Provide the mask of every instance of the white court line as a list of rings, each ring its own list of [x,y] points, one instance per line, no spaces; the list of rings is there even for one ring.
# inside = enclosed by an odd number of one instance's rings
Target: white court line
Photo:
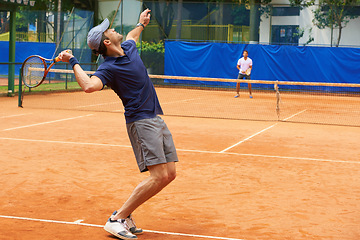
[[[244,142],[245,142],[254,137],[270,129],[277,125],[279,123],[276,123],[250,136],[229,147],[219,152],[221,153],[225,152],[243,143]],[[308,109],[304,109],[306,110],[303,110],[295,114],[294,114],[287,118],[282,121],[290,120],[289,119],[294,117],[306,111]]]
[[[86,145],[99,146],[118,147],[129,148],[133,148],[129,145],[122,145],[112,144],[94,143],[75,142],[63,141],[44,140],[28,139],[12,138],[0,137],[0,139],[7,140],[22,141],[33,142],[52,143],[68,144],[77,145]]]
[[[200,98],[191,98],[193,99],[188,99],[180,100],[169,102],[161,103],[161,105],[168,104],[177,103],[181,102],[185,102],[195,100],[202,99]]]
[[[313,161],[324,162],[343,163],[360,164],[360,161],[349,161],[339,160],[323,159],[311,158],[297,157],[279,156],[271,155],[249,154],[238,153],[228,152],[219,152],[213,151],[185,149],[177,149],[179,148],[175,149],[180,152],[204,153],[209,154],[222,154],[227,155],[246,156],[253,157],[274,158],[287,159],[296,160]],[[26,139],[12,138],[0,137],[0,140],[24,141],[32,142],[55,143],[65,144],[78,145],[86,145],[101,146],[114,147],[133,148],[129,145],[106,144],[98,143],[92,143],[74,142],[60,141],[44,140]]]
[[[181,102],[185,102],[195,100],[200,99],[202,98],[195,98],[191,99],[188,99],[175,101],[162,103],[160,104],[163,105],[177,103]],[[114,112],[120,112],[125,110],[113,110],[115,111],[111,111]]]
[[[42,125],[47,124],[58,122],[64,121],[71,120],[84,117],[91,116],[95,114],[89,114],[87,115],[86,115],[75,117],[70,118],[62,119],[51,121],[39,123],[28,125],[17,127],[5,129],[2,131],[8,131],[18,129],[25,128],[29,127]]]
[[[98,106],[107,105],[111,104],[120,103],[120,101],[115,101],[117,102],[102,103],[97,104],[87,105],[77,106],[73,108],[80,108],[91,107]]]
[[[272,128],[278,124],[279,123],[274,124],[254,134],[246,138],[231,146],[219,152],[222,153],[223,153],[230,149],[235,147],[248,140],[268,130]]]
[[[0,218],[14,219],[21,220],[36,221],[40,222],[55,223],[71,225],[76,225],[92,227],[97,227],[102,228],[105,226],[101,225],[82,223],[77,221],[73,222],[61,221],[53,220],[39,219],[23,217],[10,216],[0,215]],[[205,238],[210,239],[229,240],[245,240],[243,239],[230,238],[222,237],[211,236],[201,235],[188,234],[180,233],[168,232],[158,231],[148,230],[144,230],[144,232],[155,233],[160,234],[171,235],[189,237]]]
[[[11,115],[7,116],[0,116],[0,118],[7,118],[21,116],[32,114],[33,113],[26,113],[24,114]]]
[[[306,109],[303,110],[297,113],[292,115],[289,117],[282,120],[282,121],[286,121],[304,112],[308,110]]]

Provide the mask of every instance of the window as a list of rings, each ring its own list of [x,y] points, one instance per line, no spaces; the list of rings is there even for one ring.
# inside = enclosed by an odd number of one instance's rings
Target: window
[[[272,17],[273,16],[299,16],[300,14],[300,8],[298,7],[273,7]]]
[[[272,43],[277,44],[281,44],[298,45],[299,40],[298,31],[299,26],[297,25],[273,25],[272,28]]]

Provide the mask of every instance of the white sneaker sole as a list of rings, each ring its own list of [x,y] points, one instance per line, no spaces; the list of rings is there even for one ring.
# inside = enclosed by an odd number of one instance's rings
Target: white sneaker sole
[[[135,235],[139,235],[143,234],[143,230],[142,230],[138,232],[134,231],[136,232],[134,232],[130,230],[131,233]]]
[[[136,238],[132,237],[131,238],[121,235],[116,232],[115,232],[110,228],[105,225],[104,228],[104,230],[113,235],[123,240],[130,240],[137,239],[137,236]]]

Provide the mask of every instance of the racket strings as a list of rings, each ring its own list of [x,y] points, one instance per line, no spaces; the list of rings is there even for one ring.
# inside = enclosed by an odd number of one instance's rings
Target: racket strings
[[[44,61],[40,58],[36,56],[35,56],[26,60],[26,61],[23,66],[23,73],[22,71],[23,76],[23,80],[26,86],[30,87],[34,87],[40,84],[44,77],[45,71],[45,65]]]

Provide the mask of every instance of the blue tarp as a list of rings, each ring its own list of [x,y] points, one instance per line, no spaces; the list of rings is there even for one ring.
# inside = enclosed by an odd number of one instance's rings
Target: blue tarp
[[[354,48],[341,48],[319,47],[272,45],[237,44],[217,43],[200,43],[173,41],[165,41],[165,75],[203,77],[226,78],[231,78],[236,79],[238,74],[236,66],[238,60],[242,55],[243,50],[248,50],[249,56],[253,61],[253,68],[251,76],[253,80],[269,80],[290,81],[313,82],[348,83],[360,83],[360,49]]]
[[[28,57],[32,55],[39,55],[45,58],[51,59],[52,58],[56,48],[56,43],[49,43],[27,42],[16,42],[16,50],[15,63],[21,63]],[[89,49],[74,49],[73,53],[81,62],[86,63],[91,63],[91,50]],[[0,41],[0,50],[3,54],[0,57],[0,62],[6,63],[9,62],[9,42],[5,41]],[[4,76],[8,75],[8,64],[0,64],[0,75],[4,75]],[[17,64],[15,67],[15,75],[18,76],[21,68],[21,64]],[[83,65],[84,70],[91,70],[91,65]],[[66,68],[66,65],[63,64],[62,66],[58,64],[56,68]],[[64,49],[59,49],[58,52],[62,50]]]
[[[23,62],[25,59],[31,55],[38,55],[42,56],[46,58],[51,58],[54,52],[56,47],[55,43],[47,43],[27,42],[16,42],[16,47],[15,62]],[[7,41],[0,41],[0,50],[2,53],[0,57],[0,62],[9,62],[9,42]],[[8,75],[8,65],[2,65],[1,63],[0,68],[0,75]],[[15,68],[15,75],[18,76],[21,66],[22,65],[16,65]]]

